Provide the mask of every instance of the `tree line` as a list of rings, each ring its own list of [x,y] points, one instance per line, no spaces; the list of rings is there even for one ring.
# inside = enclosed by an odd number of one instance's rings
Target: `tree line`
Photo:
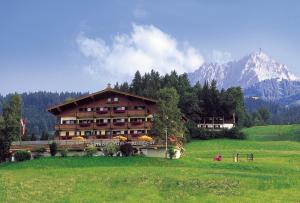
[[[232,87],[226,90],[219,90],[217,87],[217,82],[214,80],[210,82],[205,82],[202,86],[199,82],[194,85],[191,85],[186,74],[179,75],[173,70],[170,74],[162,75],[153,70],[151,72],[141,75],[139,71],[135,73],[134,77],[130,83],[126,82],[120,84],[116,83],[114,87],[117,90],[123,91],[146,97],[157,99],[159,98],[159,90],[165,88],[174,88],[177,92],[179,96],[179,101],[178,106],[183,114],[190,120],[194,121],[196,124],[200,119],[202,117],[222,116],[220,117],[230,118],[234,115],[236,116],[236,120],[239,126],[243,126],[245,121],[246,115],[243,92],[240,87]]]

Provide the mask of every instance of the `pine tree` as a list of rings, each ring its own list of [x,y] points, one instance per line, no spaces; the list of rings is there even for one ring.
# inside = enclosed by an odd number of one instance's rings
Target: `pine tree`
[[[4,104],[3,111],[3,116],[0,120],[0,161],[4,161],[8,157],[10,148],[12,141],[21,139],[20,138],[20,133],[21,127],[20,129],[21,111],[21,97],[16,94],[11,96],[9,102]]]
[[[138,70],[135,74],[135,75],[130,88],[132,90],[130,91],[137,95],[142,95],[143,90],[142,89],[142,79],[141,75],[139,71]]]

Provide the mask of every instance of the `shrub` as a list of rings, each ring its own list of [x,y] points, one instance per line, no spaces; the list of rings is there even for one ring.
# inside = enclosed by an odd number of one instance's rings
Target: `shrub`
[[[67,157],[68,153],[68,149],[66,148],[65,148],[60,151],[61,157]]]
[[[129,143],[125,143],[120,146],[120,150],[122,153],[122,155],[128,157],[126,156],[131,156],[133,153],[133,148],[131,144]]]
[[[235,127],[231,129],[212,130],[210,130],[198,128],[195,126],[189,128],[190,134],[193,139],[199,139],[204,140],[220,138],[239,139],[245,139],[245,135],[240,131],[240,129]]]
[[[170,159],[174,159],[173,158],[175,155],[175,149],[172,145],[170,148],[169,146],[167,151]]]
[[[113,156],[118,150],[118,146],[117,148],[116,144],[111,142],[104,146],[103,151],[105,156]]]
[[[29,151],[25,151],[19,150],[21,151],[17,151],[14,156],[16,161],[21,162],[21,161],[30,160],[31,158],[31,153]]]
[[[227,133],[226,137],[233,139],[245,139],[246,137],[245,135],[239,128],[235,127],[227,131]]]
[[[51,156],[55,156],[57,152],[57,143],[53,142],[50,144],[49,143],[49,147]]]
[[[89,145],[86,149],[86,155],[88,156],[92,156],[97,152],[97,148],[95,146],[91,145]]]

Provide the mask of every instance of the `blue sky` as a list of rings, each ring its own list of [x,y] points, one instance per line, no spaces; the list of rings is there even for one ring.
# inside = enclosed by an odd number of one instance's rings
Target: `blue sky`
[[[241,57],[261,48],[266,53],[278,61],[287,65],[291,72],[300,77],[300,1],[266,1],[256,0],[246,1],[238,0],[216,1],[212,0],[202,1],[160,1],[156,0],[150,1],[92,1],[51,0],[41,1],[36,0],[18,1],[0,1],[0,94],[6,94],[12,92],[27,92],[40,90],[53,91],[94,91],[104,88],[107,83],[128,80],[135,70],[147,71],[152,68],[164,73],[174,69],[180,72],[191,71],[206,60],[224,61]]]

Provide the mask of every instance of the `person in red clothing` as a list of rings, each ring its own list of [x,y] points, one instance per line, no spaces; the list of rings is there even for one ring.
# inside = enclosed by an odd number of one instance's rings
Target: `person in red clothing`
[[[219,154],[218,154],[214,157],[214,161],[222,161],[222,156]]]

